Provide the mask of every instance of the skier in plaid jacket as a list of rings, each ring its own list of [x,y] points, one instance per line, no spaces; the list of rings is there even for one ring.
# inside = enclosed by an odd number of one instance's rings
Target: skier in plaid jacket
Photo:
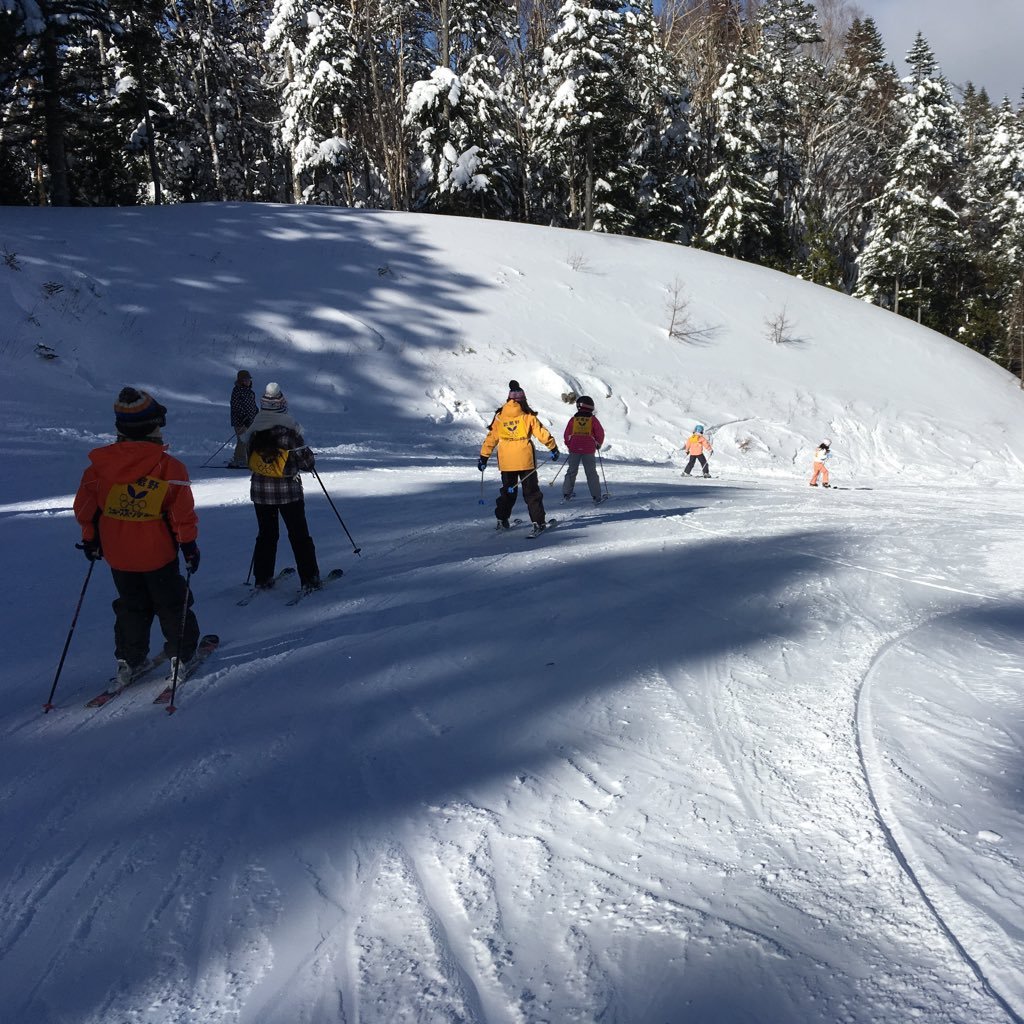
[[[288,404],[278,383],[269,383],[261,400],[261,409],[244,435],[252,471],[250,490],[259,529],[254,552],[253,568],[256,588],[273,587],[279,530],[279,517],[284,520],[302,587],[306,590],[320,589],[321,582],[314,543],[305,517],[304,495],[300,472],[313,470],[315,462],[311,449],[306,445],[300,425],[288,414]],[[283,464],[275,467],[271,476],[264,470],[263,457],[270,454],[269,447]]]

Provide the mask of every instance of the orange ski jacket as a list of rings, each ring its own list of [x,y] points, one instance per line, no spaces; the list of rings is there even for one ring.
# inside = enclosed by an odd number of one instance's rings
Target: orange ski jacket
[[[498,447],[498,464],[501,471],[521,471],[534,469],[536,465],[534,448],[532,441],[534,437],[551,451],[558,449],[556,440],[533,413],[525,413],[517,401],[509,400],[497,411],[479,453],[488,458],[494,449]]]
[[[81,527],[83,540],[99,539],[104,558],[113,569],[145,573],[160,568],[176,558],[178,545],[196,540],[198,532],[198,522],[186,466],[167,454],[167,446],[149,441],[119,441],[89,452],[90,465],[83,474],[74,503],[74,515]]]
[[[713,454],[713,450],[711,444],[703,434],[694,433],[690,435],[684,446],[684,450],[691,456],[696,456],[705,451],[709,454]]]

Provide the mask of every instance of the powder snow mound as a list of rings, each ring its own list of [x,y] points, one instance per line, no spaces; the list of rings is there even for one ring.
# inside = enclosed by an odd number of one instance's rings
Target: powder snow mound
[[[105,429],[109,409],[95,399],[131,380],[172,397],[178,450],[201,452],[224,439],[223,400],[240,365],[250,367],[258,384],[280,379],[302,410],[302,424],[328,447],[359,440],[366,419],[384,411],[393,443],[457,450],[503,400],[508,379],[517,378],[545,423],[557,425],[566,411],[563,393],[592,393],[609,439],[625,457],[655,462],[665,457],[664,437],[680,445],[697,421],[718,429],[717,459],[735,460],[749,476],[805,475],[816,442],[832,437],[836,472],[844,477],[939,482],[953,472],[964,485],[1024,481],[1024,396],[1012,375],[951,340],[868,304],[764,268],[665,243],[471,219],[313,207],[225,204],[126,210],[81,210],[64,219],[12,207],[4,210],[4,244],[19,266],[0,265],[0,318],[11,327],[0,360],[6,374],[41,341],[59,355],[49,365],[32,356],[35,387],[93,392],[74,413],[92,433]],[[699,343],[666,338],[665,290],[676,279],[685,283],[691,317],[710,331]],[[783,311],[799,335],[799,343],[775,344],[767,325]]]

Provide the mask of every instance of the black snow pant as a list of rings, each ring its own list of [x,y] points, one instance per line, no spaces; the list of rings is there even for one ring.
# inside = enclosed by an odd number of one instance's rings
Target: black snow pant
[[[501,471],[502,488],[496,500],[495,515],[498,520],[508,519],[516,502],[518,487],[521,481],[523,496],[528,508],[531,522],[543,524],[546,520],[542,494],[536,470]]]
[[[709,475],[709,469],[708,462],[704,454],[702,453],[697,455],[691,455],[684,471],[684,475],[690,475],[695,463],[699,461],[702,467],[704,476]]]
[[[133,666],[141,665],[149,657],[151,628],[154,618],[158,618],[164,639],[164,651],[167,657],[178,657],[186,661],[195,654],[200,635],[196,617],[192,611],[193,595],[188,589],[188,608],[185,607],[187,586],[176,558],[156,571],[140,572],[112,569],[113,581],[119,595],[113,603],[115,618],[115,656]]]
[[[253,567],[255,584],[259,586],[265,585],[274,579],[279,529],[278,513],[284,521],[295,560],[301,585],[307,586],[318,580],[320,575],[316,557],[315,545],[310,535],[305,515],[303,498],[283,505],[254,504],[259,530],[255,546]]]

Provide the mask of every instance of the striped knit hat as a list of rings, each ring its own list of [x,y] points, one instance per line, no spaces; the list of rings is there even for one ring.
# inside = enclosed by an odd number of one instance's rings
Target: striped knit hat
[[[517,380],[509,380],[509,391],[508,400],[517,401],[525,399],[525,393]]]
[[[282,392],[279,384],[275,382],[271,382],[267,384],[261,400],[261,409],[274,412],[287,412],[288,404]]]
[[[118,434],[131,440],[140,440],[150,436],[158,435],[160,428],[165,425],[167,410],[148,393],[129,386],[122,388],[114,405],[115,423]]]

